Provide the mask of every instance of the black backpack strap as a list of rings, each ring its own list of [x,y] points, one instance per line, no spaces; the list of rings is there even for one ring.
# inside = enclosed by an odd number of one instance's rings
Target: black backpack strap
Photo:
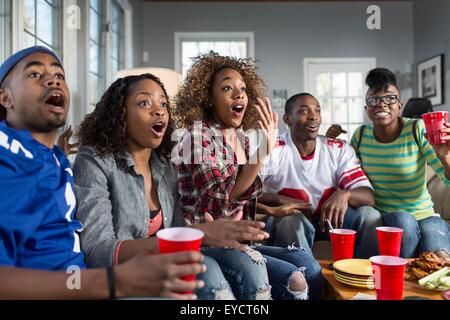
[[[355,150],[357,155],[359,159],[361,159],[359,151],[359,148],[362,140],[365,127],[365,125],[362,125],[360,129],[359,136],[359,137],[356,148]]]
[[[415,142],[419,149],[420,151],[420,146],[419,144],[416,130],[418,119],[414,119],[412,125],[412,129],[413,135]]]

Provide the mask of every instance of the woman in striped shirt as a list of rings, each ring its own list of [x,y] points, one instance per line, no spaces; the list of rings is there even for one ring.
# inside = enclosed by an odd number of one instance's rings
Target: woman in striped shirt
[[[353,135],[351,142],[361,160],[362,166],[374,188],[375,194],[376,208],[382,213],[384,225],[398,227],[404,229],[400,256],[405,257],[415,257],[426,251],[433,251],[442,258],[450,258],[450,226],[434,212],[432,200],[426,186],[426,164],[428,163],[446,186],[450,188],[450,134],[445,137],[447,143],[439,145],[431,145],[426,138],[424,123],[420,120],[415,120],[399,117],[403,105],[395,75],[386,68],[377,68],[370,71],[366,78],[366,83],[369,88],[366,95],[366,103],[365,110],[372,123],[358,128]],[[335,137],[339,130],[335,127],[326,134]],[[450,126],[448,122],[443,132],[450,133]]]

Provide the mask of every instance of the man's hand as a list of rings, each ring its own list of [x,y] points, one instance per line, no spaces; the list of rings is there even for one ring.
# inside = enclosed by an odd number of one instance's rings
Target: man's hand
[[[301,214],[303,210],[304,211],[306,211],[308,215],[309,213],[311,208],[311,204],[303,201],[300,201],[302,202],[284,204],[280,206],[274,207],[269,207],[267,213],[267,214],[276,218],[279,218],[295,214]]]
[[[138,255],[124,263],[115,267],[115,274],[117,294],[118,297],[164,297],[178,299],[196,299],[195,294],[182,294],[179,292],[193,291],[204,286],[204,281],[185,281],[180,279],[181,276],[194,275],[206,271],[206,266],[201,263],[203,256],[198,252],[189,251],[191,252],[180,252],[169,254],[147,255]]]
[[[256,241],[261,241],[269,238],[269,234],[261,229],[266,225],[262,222],[258,221],[243,220],[239,221],[233,220],[225,220],[221,219],[215,220],[206,219],[206,223],[193,225],[193,227],[203,231],[205,235],[203,243],[206,245],[216,247],[223,247],[234,248],[239,250],[243,250],[248,246],[241,242]]]
[[[71,126],[69,126],[58,138],[57,143],[58,147],[60,147],[64,152],[66,156],[73,155],[71,154],[75,154],[79,151],[73,148],[78,148],[79,144],[80,143],[74,143],[72,144],[69,142],[73,134],[73,132]]]
[[[340,125],[336,124],[332,124],[328,129],[325,135],[325,136],[329,138],[336,139],[340,134],[345,133],[343,134],[347,133],[347,131],[343,129]]]
[[[325,227],[325,223],[326,219],[329,219],[334,229],[335,228],[342,228],[344,222],[344,218],[348,208],[348,202],[350,198],[350,192],[346,190],[338,190],[329,197],[322,207],[320,221],[320,228],[322,232],[326,231]]]

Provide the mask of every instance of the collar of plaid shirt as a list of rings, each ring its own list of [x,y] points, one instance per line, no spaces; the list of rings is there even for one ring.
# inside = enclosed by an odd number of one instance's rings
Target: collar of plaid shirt
[[[228,155],[234,154],[233,160],[235,165],[237,163],[237,159],[232,147],[228,142],[225,136],[222,132],[223,129],[219,123],[213,120],[207,121],[206,127],[212,130],[214,134],[208,138],[214,137],[216,140],[218,137],[222,137],[221,143],[223,144],[224,148],[224,153],[223,155],[225,159],[228,158]],[[241,127],[236,129],[236,134],[239,140],[244,139],[244,145],[245,149],[244,149],[247,160],[249,157],[249,153],[250,143],[249,139],[243,129]]]

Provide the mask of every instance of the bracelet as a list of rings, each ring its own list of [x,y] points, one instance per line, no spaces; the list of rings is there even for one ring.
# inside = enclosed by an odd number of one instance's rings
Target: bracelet
[[[113,266],[109,266],[106,268],[107,272],[107,278],[109,294],[109,298],[113,300],[114,299],[116,299],[115,279],[114,275],[114,271]]]

